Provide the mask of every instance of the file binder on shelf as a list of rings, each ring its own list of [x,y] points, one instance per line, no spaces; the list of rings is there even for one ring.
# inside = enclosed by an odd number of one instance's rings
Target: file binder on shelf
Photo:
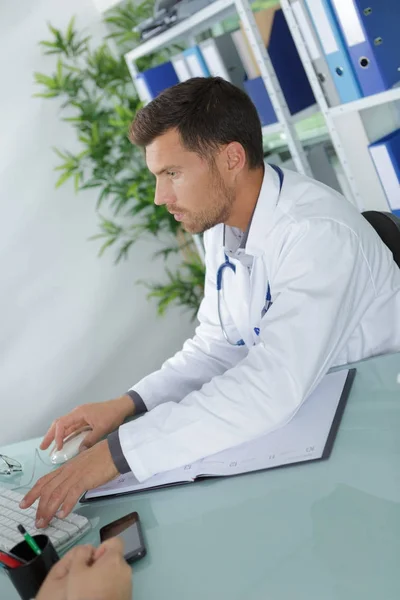
[[[235,45],[230,33],[226,33],[217,37],[208,39],[200,43],[200,49],[206,62],[209,71],[212,76],[219,76],[230,82],[237,87],[244,89],[243,81],[246,77],[246,73]]]
[[[353,101],[362,97],[361,90],[353,68],[352,63],[348,54],[347,48],[334,12],[329,0],[305,0],[307,8],[313,23],[325,55],[327,63],[342,103]]]
[[[291,5],[296,21],[301,32],[316,74],[319,80],[324,95],[329,107],[340,105],[340,98],[327,63],[309,15],[303,4],[302,0],[295,0]]]
[[[252,53],[250,52],[246,37],[242,31],[238,29],[231,34],[238,53],[247,75],[248,79],[253,79],[257,78],[260,74],[257,64]]]
[[[161,92],[165,89],[179,83],[179,80],[171,62],[167,62],[140,73],[136,76],[136,87],[140,98],[144,101],[150,101],[156,97]]]
[[[184,82],[192,77],[184,55],[182,53],[171,57],[171,62],[177,75],[180,82]]]
[[[366,96],[378,93],[390,88],[396,83],[400,81],[400,72],[398,68],[400,64],[399,40],[400,20],[400,5],[399,0],[381,0],[373,2],[362,0],[331,0],[334,10],[348,47],[349,54],[363,94]]]
[[[199,47],[194,45],[193,47],[189,48],[183,52],[183,56],[185,57],[187,66],[190,72],[191,77],[210,77],[210,71]]]
[[[290,112],[292,115],[307,108],[315,103],[315,98],[285,18],[282,9],[276,7],[256,12],[254,16],[262,38],[265,45]],[[245,85],[247,91],[251,85],[255,85],[258,91],[260,84],[251,84],[247,81]]]
[[[245,90],[251,99],[257,110],[261,123],[263,127],[277,122],[277,118],[269,96],[261,76],[254,79],[249,79],[244,82]]]
[[[400,128],[377,141],[369,145],[369,150],[377,172],[388,200],[389,205],[393,213],[400,217]]]

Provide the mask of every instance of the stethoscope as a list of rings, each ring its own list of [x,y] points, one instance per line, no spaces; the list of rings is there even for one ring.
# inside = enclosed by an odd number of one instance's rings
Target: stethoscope
[[[217,271],[216,279],[217,299],[218,318],[223,335],[228,343],[233,346],[242,346],[246,344],[243,339],[233,342],[229,337],[224,326],[221,313],[221,294],[223,279],[223,273],[225,269],[231,269],[236,274],[236,266],[230,262],[228,257],[225,252],[225,262],[221,264]],[[268,282],[267,292],[266,290],[265,306],[262,312],[263,317],[272,303],[270,284]],[[270,165],[279,176],[279,193],[281,192],[284,178],[283,172],[277,165]],[[254,331],[257,336],[261,333],[259,327],[254,327]]]

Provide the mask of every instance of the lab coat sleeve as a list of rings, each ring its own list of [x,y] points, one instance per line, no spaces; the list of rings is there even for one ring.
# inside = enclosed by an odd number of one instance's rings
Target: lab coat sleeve
[[[228,369],[239,362],[247,353],[246,348],[232,346],[226,342],[220,327],[217,310],[216,273],[218,263],[213,248],[208,241],[208,234],[212,233],[207,231],[204,237],[206,249],[206,273],[204,297],[198,312],[199,325],[193,338],[186,341],[181,351],[165,362],[160,369],[145,377],[129,390],[136,392],[141,398],[149,411],[160,404],[168,402],[179,402],[194,390],[199,390],[203,384],[209,381],[214,377],[223,373]],[[225,313],[224,322],[228,331],[234,327],[232,322]]]
[[[281,249],[273,282],[273,304],[261,322],[260,343],[252,348],[241,362],[221,375],[217,375],[200,390],[191,393],[178,404],[170,402],[159,406],[134,422],[121,426],[119,435],[124,454],[136,477],[141,481],[159,472],[179,467],[230,447],[243,443],[277,428],[289,420],[332,365],[334,358],[345,346],[376,293],[367,261],[357,235],[345,225],[328,220],[308,220],[302,225],[293,225],[293,233]]]

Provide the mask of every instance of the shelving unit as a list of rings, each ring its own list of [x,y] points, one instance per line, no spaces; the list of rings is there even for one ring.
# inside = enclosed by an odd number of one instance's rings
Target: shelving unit
[[[334,107],[329,108],[319,80],[315,72],[307,46],[302,36],[289,0],[280,0],[281,6],[307,75],[318,105],[324,117],[329,134],[340,164],[344,172],[353,201],[360,210],[371,209],[388,210],[387,201],[368,150],[368,137],[360,113],[364,110],[400,100],[400,87]]]
[[[362,111],[394,102],[400,101],[400,87],[352,102],[333,107],[328,107],[324,94],[290,4],[290,0],[280,0],[281,6],[316,99],[316,104],[296,115],[291,116],[271,62],[260,35],[248,0],[217,0],[190,17],[158,35],[144,42],[126,54],[125,59],[134,80],[138,72],[135,62],[140,58],[183,39],[195,44],[195,36],[236,12],[241,20],[279,122],[263,128],[263,135],[280,133],[282,142],[287,145],[297,170],[301,173],[312,175],[303,146],[304,140],[300,139],[295,126],[301,120],[318,111],[323,115],[328,133],[346,180],[347,193],[359,209],[373,208],[387,210],[387,204],[385,196],[368,151],[369,140],[361,117]]]
[[[212,3],[185,20],[178,23],[160,34],[145,41],[124,56],[131,74],[135,77],[137,73],[135,62],[140,58],[163,48],[181,39],[187,39],[188,36],[193,37],[208,28],[218,20],[222,20],[235,12],[235,4],[234,0],[217,0]]]
[[[190,17],[158,35],[144,42],[139,46],[126,54],[125,59],[133,79],[135,79],[138,72],[136,65],[136,61],[143,56],[161,49],[168,45],[181,39],[190,37],[191,41],[198,34],[207,29],[214,23],[222,20],[236,11],[242,23],[270,98],[278,120],[278,124],[273,124],[263,129],[264,134],[279,131],[283,133],[297,170],[302,174],[312,175],[308,161],[296,131],[295,124],[300,115],[292,117],[267,52],[264,46],[248,0],[215,0],[214,2]],[[317,110],[316,106],[310,110]]]

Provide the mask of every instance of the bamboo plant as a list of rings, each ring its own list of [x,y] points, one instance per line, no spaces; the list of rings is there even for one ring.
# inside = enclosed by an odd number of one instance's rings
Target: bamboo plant
[[[161,248],[155,253],[166,261],[166,282],[143,282],[149,289],[149,297],[156,299],[159,314],[163,314],[170,305],[179,305],[189,310],[195,316],[204,291],[204,267],[189,236],[163,207],[156,206],[153,201],[155,184],[154,178],[147,169],[142,151],[130,144],[127,135],[129,126],[136,112],[141,106],[122,53],[140,41],[132,28],[152,13],[152,2],[145,0],[137,6],[131,0],[124,7],[110,11],[104,19],[107,25],[112,27],[112,32],[99,46],[94,47],[91,37],[77,31],[73,17],[64,33],[49,23],[50,39],[40,41],[44,54],[54,55],[56,63],[51,74],[34,73],[35,83],[41,88],[36,97],[61,100],[61,117],[74,129],[79,145],[78,151],[73,152],[65,148],[54,148],[60,163],[54,168],[60,173],[55,187],[73,184],[76,193],[84,195],[85,190],[94,189],[98,192],[96,209],[99,219],[99,231],[89,239],[101,241],[99,256],[107,250],[114,249],[116,262],[128,258],[131,247],[140,237],[151,236],[156,237]],[[137,65],[143,70],[168,58],[168,50],[143,58]],[[182,264],[174,271],[167,265],[172,253],[182,255]]]

